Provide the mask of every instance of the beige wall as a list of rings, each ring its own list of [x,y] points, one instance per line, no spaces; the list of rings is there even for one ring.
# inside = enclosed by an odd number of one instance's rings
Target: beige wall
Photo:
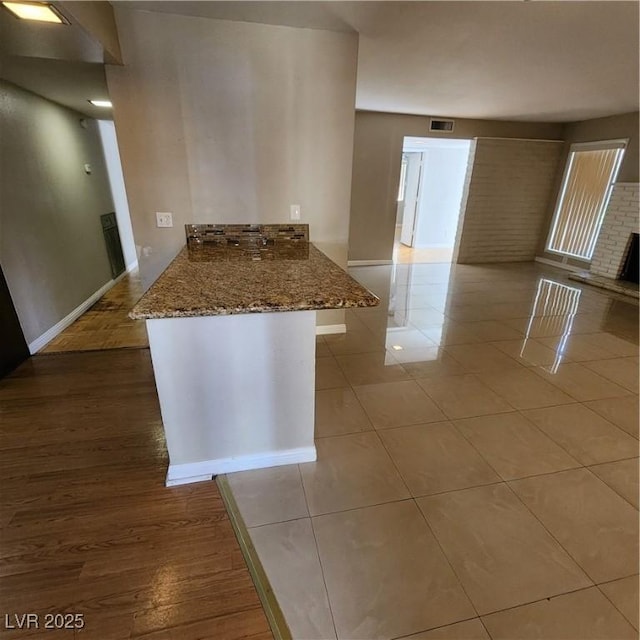
[[[540,236],[544,230],[545,218],[563,148],[563,141],[549,141],[496,138],[477,138],[472,146],[473,162],[466,180],[455,261],[464,263],[532,261],[535,257]]]
[[[99,215],[114,211],[96,121],[0,80],[0,126],[2,143],[0,149],[0,259],[26,340],[31,343],[112,279]],[[83,169],[85,163],[92,164],[92,173],[88,176]],[[86,120],[87,128],[81,128],[80,119]]]
[[[456,119],[455,129],[452,134],[428,134],[430,117],[392,114],[373,112],[356,112],[349,245],[349,260],[391,260],[396,214],[396,202],[403,140],[403,136],[425,136],[470,139],[477,137],[490,137],[558,139],[563,126],[554,124]]]
[[[628,138],[629,140],[617,180],[621,182],[639,182],[639,112],[589,120],[565,125],[562,137],[568,144],[582,142],[597,141]]]
[[[104,62],[119,64],[122,60],[112,3],[102,0],[73,0],[59,2],[65,14],[72,17],[84,30],[100,43],[104,50]]]
[[[353,142],[357,42],[356,35],[127,10],[117,7],[116,16],[125,66],[106,68],[136,243],[144,248],[139,262],[145,284],[150,285],[185,243],[184,224],[193,222],[288,223],[290,204],[301,204],[302,221],[310,224],[310,239],[340,263],[346,265]],[[174,229],[156,229],[155,211],[173,212]]]

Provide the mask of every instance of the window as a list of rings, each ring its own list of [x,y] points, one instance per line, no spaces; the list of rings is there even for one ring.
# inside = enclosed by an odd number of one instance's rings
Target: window
[[[572,145],[569,154],[559,198],[547,244],[547,250],[569,256],[589,260],[592,256],[611,192],[624,153],[625,141],[602,142]]]

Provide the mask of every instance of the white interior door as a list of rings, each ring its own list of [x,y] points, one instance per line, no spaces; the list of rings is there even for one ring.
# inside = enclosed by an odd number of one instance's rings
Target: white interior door
[[[401,243],[408,246],[414,246],[414,232],[416,220],[417,208],[419,200],[423,154],[418,152],[406,153],[407,157],[406,188],[405,186],[403,219],[400,240]]]
[[[413,247],[421,249],[441,249],[454,247],[469,157],[470,142],[461,140],[456,142],[456,146],[432,146],[423,151],[423,162],[420,192],[415,225]]]

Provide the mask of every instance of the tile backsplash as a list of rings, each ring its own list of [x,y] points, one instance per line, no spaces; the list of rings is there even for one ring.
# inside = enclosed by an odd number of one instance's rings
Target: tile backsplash
[[[244,239],[253,240],[262,239],[280,241],[309,241],[309,224],[261,224],[257,225],[249,224],[186,224],[185,230],[188,243],[217,242],[224,242],[228,240],[240,240]]]

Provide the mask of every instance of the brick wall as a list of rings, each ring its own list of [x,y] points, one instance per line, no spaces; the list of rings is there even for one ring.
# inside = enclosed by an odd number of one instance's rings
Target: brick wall
[[[563,147],[563,141],[550,141],[492,138],[477,138],[472,147],[472,163],[466,177],[459,227],[458,241],[454,261],[464,263],[530,261],[534,259],[541,235],[545,230],[545,222]]]
[[[591,264],[590,271],[595,274],[615,279],[619,277],[628,250],[631,234],[639,231],[640,187],[639,183],[617,183],[614,188],[608,204],[603,223],[597,240]]]

